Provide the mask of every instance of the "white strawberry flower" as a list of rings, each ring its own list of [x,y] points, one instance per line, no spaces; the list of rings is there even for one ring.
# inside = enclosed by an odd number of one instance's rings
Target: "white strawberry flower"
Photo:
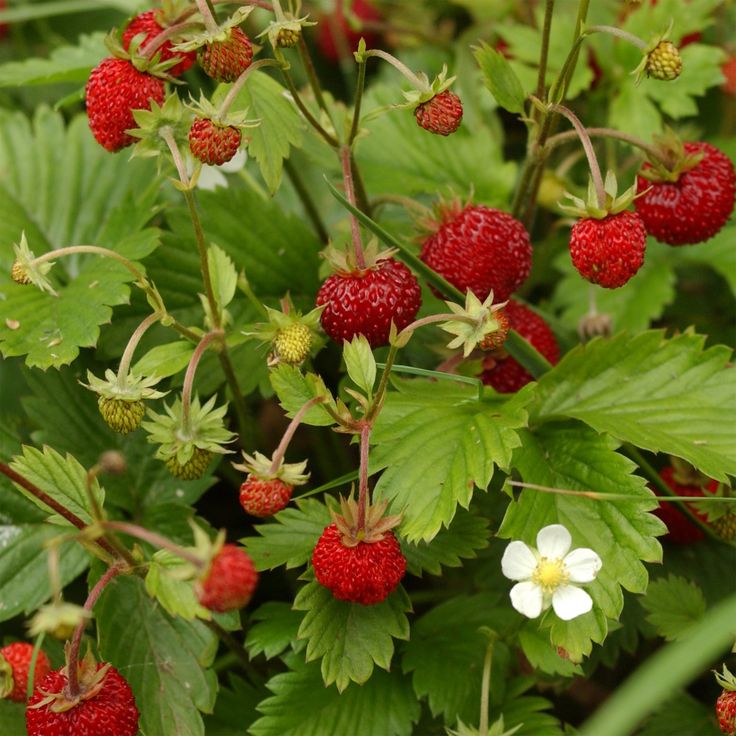
[[[560,619],[567,621],[589,612],[592,608],[592,598],[577,585],[592,582],[602,567],[602,560],[596,552],[588,548],[580,548],[570,551],[572,540],[570,533],[563,525],[555,524],[542,528],[537,535],[535,549],[520,541],[513,541],[507,546],[502,559],[502,571],[505,577],[518,582],[509,592],[513,608],[529,618],[535,618],[551,606]]]

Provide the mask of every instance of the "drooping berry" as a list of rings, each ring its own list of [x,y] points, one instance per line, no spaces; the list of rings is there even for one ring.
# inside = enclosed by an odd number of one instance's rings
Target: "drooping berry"
[[[86,105],[90,128],[96,140],[108,151],[114,152],[132,144],[136,139],[129,135],[126,131],[137,127],[131,111],[137,109],[150,109],[152,100],[161,106],[164,101],[164,84],[162,80],[149,74],[136,70],[129,60],[111,57],[104,60],[96,67],[92,71],[86,85]]]
[[[241,486],[239,499],[242,507],[250,515],[263,518],[274,515],[287,506],[291,498],[293,487],[280,479],[260,479],[256,477],[249,476]]]
[[[415,277],[404,264],[390,257],[378,259],[373,266],[348,272],[338,272],[328,278],[319,289],[316,302],[317,306],[327,305],[321,315],[321,324],[326,333],[340,345],[345,340],[350,341],[357,334],[363,334],[373,348],[388,344],[391,321],[399,331],[414,320],[421,304],[421,289]]]
[[[719,726],[723,734],[730,736],[736,735],[736,679],[724,664],[722,673],[716,673],[716,679],[718,683],[723,689],[716,701],[715,710]]]
[[[685,156],[703,155],[701,159],[691,167],[681,171],[674,181],[651,179],[656,174],[650,164],[645,164],[637,178],[637,190],[642,194],[635,201],[636,210],[641,217],[648,233],[660,241],[674,246],[701,243],[716,235],[728,220],[734,208],[734,199],[736,191],[736,172],[730,159],[716,147],[704,142],[689,142],[684,144]]]
[[[126,434],[137,429],[140,425],[145,413],[145,409],[143,401],[130,401],[100,396],[98,398],[98,406],[101,414],[107,425],[114,431],[122,434]]]
[[[156,10],[148,10],[134,17],[123,32],[122,41],[123,47],[127,51],[133,38],[144,32],[145,36],[141,46],[142,47],[165,30],[156,20]],[[174,51],[171,40],[167,40],[156,51],[161,54],[161,61],[167,61],[174,58],[180,58],[179,63],[167,70],[173,76],[179,76],[189,69],[196,59],[196,52]]]
[[[220,126],[210,119],[196,117],[191,126],[188,137],[191,152],[197,159],[206,164],[215,166],[223,164],[232,159],[238,151],[241,141],[241,131],[235,126]]]
[[[439,209],[439,221],[433,224],[434,233],[423,241],[420,258],[453,285],[464,292],[470,289],[482,302],[492,290],[496,301],[504,301],[525,281],[531,269],[532,249],[528,234],[523,224],[505,212],[480,205],[469,205],[463,208],[457,202]]]
[[[199,63],[207,75],[220,82],[233,82],[250,66],[253,56],[253,48],[250,40],[240,28],[232,28],[228,37],[223,40],[213,41],[201,48],[198,57]]]
[[[511,299],[503,309],[511,328],[515,330],[554,365],[559,359],[559,348],[554,334],[543,318],[525,306]],[[515,359],[503,353],[484,360],[484,370],[481,375],[483,383],[491,386],[500,393],[513,393],[535,379]]]
[[[197,585],[197,596],[201,605],[215,612],[225,612],[242,608],[250,601],[258,582],[259,577],[251,559],[242,547],[232,544],[225,544],[213,558],[204,578]]]
[[[648,54],[645,67],[647,75],[661,81],[671,81],[679,77],[682,70],[682,60],[678,50],[671,41],[663,40]]]
[[[446,136],[455,132],[461,124],[463,113],[463,108],[460,98],[449,90],[445,90],[415,108],[415,115],[418,125],[428,131],[439,135]]]
[[[195,447],[189,460],[182,464],[177,460],[176,456],[169,457],[165,462],[167,468],[172,475],[182,480],[195,480],[201,478],[204,474],[213,456],[212,452]]]
[[[495,318],[498,322],[499,326],[497,330],[488,334],[479,342],[478,346],[481,350],[488,351],[495,350],[501,348],[505,342],[510,328],[510,322],[504,310],[502,309],[495,313]]]
[[[634,212],[624,211],[599,219],[591,217],[580,219],[572,228],[570,240],[570,251],[573,264],[584,279],[607,288],[617,288],[624,285],[638,272],[644,261],[647,233],[640,217]]]
[[[6,698],[15,702],[26,702],[28,681],[34,648],[31,644],[24,642],[15,642],[0,649],[0,698]],[[50,664],[47,655],[40,649],[35,664],[33,684],[35,688],[40,681],[44,679],[50,670]]]

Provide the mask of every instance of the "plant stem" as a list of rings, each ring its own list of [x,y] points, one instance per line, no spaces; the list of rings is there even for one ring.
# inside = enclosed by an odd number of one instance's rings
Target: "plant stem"
[[[79,666],[78,662],[81,639],[88,619],[84,617],[77,626],[72,639],[67,662],[67,669],[68,683],[66,689],[66,693],[70,699],[76,698],[80,695],[79,680]],[[90,613],[107,585],[112,579],[123,571],[123,567],[119,565],[112,565],[103,575],[90,592],[84,605],[84,610]]]
[[[308,79],[309,83],[319,107],[329,116],[329,111],[326,104],[319,80],[316,73],[309,49],[301,33],[300,32],[299,37],[298,51]]]
[[[479,736],[488,736],[489,720],[489,701],[490,683],[494,642],[492,639],[488,644],[486,651],[483,667],[482,677],[480,710],[479,731]]]
[[[205,561],[189,550],[177,544],[165,537],[138,525],[123,521],[105,521],[100,525],[105,529],[117,531],[132,537],[139,539],[152,545],[170,551],[182,559],[200,569],[204,567]]]
[[[372,402],[365,415],[366,421],[372,423],[380,410],[383,404],[384,397],[386,392],[390,375],[398,350],[397,345],[391,345],[383,369],[380,381]]]
[[[206,0],[195,0],[198,9],[203,18],[203,19],[207,32],[213,34],[217,34],[219,30],[219,27],[215,18]]]
[[[579,137],[585,152],[594,184],[599,207],[604,210],[606,206],[606,194],[599,164],[590,138],[585,128],[575,114],[567,107],[557,104],[553,104],[549,106],[549,110],[560,114],[570,121]]]
[[[359,483],[359,493],[357,517],[357,531],[365,530],[366,507],[368,502],[368,473],[369,445],[371,426],[370,422],[364,421],[362,424],[360,434],[360,460]]]
[[[324,396],[318,396],[307,401],[295,414],[287,428],[277,448],[272,457],[272,463],[269,472],[274,475],[281,466],[288,446],[304,416],[310,408],[325,401]]]
[[[624,40],[630,43],[643,51],[648,50],[648,44],[637,36],[617,27],[606,25],[594,25],[586,28],[585,35],[593,34],[598,32],[605,33]]]
[[[322,243],[327,243],[329,239],[329,234],[318,210],[308,190],[292,162],[290,158],[284,159],[284,167],[289,178],[301,202],[307,216],[311,221],[317,235]]]
[[[26,700],[28,701],[32,696],[34,691],[35,675],[36,666],[38,658],[45,636],[45,632],[41,632],[38,636],[35,643],[30,662],[27,681],[26,692]]]
[[[190,413],[191,399],[194,379],[198,364],[202,356],[210,343],[214,340],[223,336],[223,332],[219,330],[207,333],[202,338],[195,349],[190,360],[186,371],[182,389],[182,421],[184,433],[188,433],[190,429]]]
[[[620,140],[640,149],[646,153],[649,157],[658,161],[667,166],[670,162],[666,159],[662,157],[661,153],[657,147],[644,141],[633,135],[610,128],[586,128],[588,135],[592,137],[602,137]],[[577,135],[576,131],[566,131],[550,137],[545,144],[547,149],[550,150],[575,138]]]
[[[219,108],[218,113],[223,118],[227,113],[235,99],[247,80],[250,74],[260,68],[271,66],[281,66],[273,59],[261,59],[249,65],[240,75],[233,84]]]
[[[199,24],[194,22],[178,22],[166,28],[146,42],[139,48],[139,53],[143,58],[150,59],[161,46],[167,41],[178,35],[184,31],[199,27]]]
[[[430,87],[427,81],[419,77],[404,64],[391,54],[379,49],[373,49],[365,52],[365,57],[375,57],[380,58],[392,65],[396,69],[418,90],[422,92],[428,92]]]
[[[351,162],[351,152],[349,146],[342,146],[340,150],[340,158],[342,167],[344,187],[348,201],[354,206],[357,206],[356,202]],[[352,244],[358,269],[365,269],[366,265],[361,236],[359,223],[356,217],[351,212],[350,217],[352,237]]]
[[[117,387],[124,388],[134,353],[142,337],[145,333],[161,316],[157,313],[153,313],[144,319],[138,326],[131,336],[127,344],[121,359],[117,375]]]
[[[551,29],[555,0],[546,0],[544,22],[542,33],[542,43],[541,47],[538,74],[536,93],[536,97],[541,100],[545,99],[546,79],[546,75]],[[480,736],[486,736],[482,732]]]
[[[362,102],[365,84],[366,66],[366,60],[362,59],[358,64],[358,73],[356,83],[356,88],[353,113],[351,128],[348,139],[347,144],[351,149],[359,130],[359,127]]]
[[[323,128],[323,127],[303,102],[289,71],[282,66],[281,71],[285,81],[295,103],[309,123],[322,137],[331,147],[338,148],[340,144],[336,138]]]
[[[118,261],[128,269],[135,277],[137,281],[145,282],[145,278],[142,272],[137,269],[131,261],[113,250],[93,245],[76,245],[61,248],[51,251],[33,259],[30,265],[35,265],[47,262],[56,257],[77,254],[94,254],[111,258]]]

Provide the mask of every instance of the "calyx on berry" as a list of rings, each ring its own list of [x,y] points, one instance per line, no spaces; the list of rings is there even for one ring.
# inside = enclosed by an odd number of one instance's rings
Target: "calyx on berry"
[[[185,138],[188,130],[188,122],[185,118],[184,110],[179,97],[175,92],[167,97],[162,106],[152,99],[150,109],[139,109],[131,111],[137,127],[130,129],[126,132],[138,140],[131,154],[136,157],[148,157],[157,156],[163,153],[169,155],[169,148],[161,132],[169,132],[175,140]]]
[[[340,514],[331,511],[332,519],[341,535],[341,543],[347,547],[355,547],[361,542],[370,544],[381,541],[389,531],[399,525],[401,519],[401,515],[384,516],[388,503],[387,499],[373,504],[366,502],[364,523],[361,528],[359,524],[358,503],[351,494],[350,498],[340,497]]]
[[[456,336],[446,347],[453,349],[462,345],[464,357],[469,356],[473,349],[484,344],[489,344],[498,340],[499,344],[493,347],[500,347],[508,333],[509,326],[508,321],[498,314],[508,302],[493,305],[493,294],[492,290],[482,303],[472,291],[468,289],[464,307],[453,302],[446,302],[451,311],[458,316],[458,319],[449,320],[441,325],[442,329]]]
[[[286,463],[281,459],[277,467],[273,470],[273,460],[257,451],[252,456],[243,452],[244,463],[240,464],[232,463],[234,468],[260,480],[280,480],[291,486],[298,486],[303,485],[308,481],[310,473],[305,473],[307,466],[307,461],[296,463]]]
[[[229,110],[223,112],[202,94],[199,101],[192,100],[185,106],[190,110],[198,117],[207,118],[220,127],[235,127],[242,131],[248,128],[258,127],[261,123],[260,119],[247,119],[248,109],[232,112]]]
[[[342,275],[361,275],[375,268],[379,261],[391,258],[397,253],[396,249],[379,250],[378,239],[372,238],[364,249],[363,253],[364,259],[364,266],[358,266],[354,250],[349,246],[344,250],[339,250],[330,244],[321,254],[332,267],[335,273]]]
[[[713,670],[716,680],[721,687],[725,690],[733,692],[736,691],[736,678],[724,664],[722,673],[718,673],[717,671]]]
[[[207,45],[228,40],[233,30],[242,24],[253,10],[253,6],[241,6],[228,18],[219,24],[216,31],[203,30],[195,35],[189,35],[188,39],[175,45],[173,50],[184,52],[197,50]]]
[[[270,22],[264,31],[259,34],[256,38],[267,37],[274,49],[285,48],[290,48],[296,45],[301,37],[303,28],[317,25],[317,23],[308,21],[308,15],[298,18],[301,8],[301,0],[289,0],[289,10],[285,12],[281,7],[279,0],[273,3],[275,20]]]
[[[657,158],[649,155],[648,160],[651,166],[640,169],[638,175],[643,177],[652,182],[677,182],[682,174],[696,167],[706,155],[706,151],[686,152],[684,143],[671,129],[667,128],[664,134],[654,137],[653,142],[658,154]]]
[[[178,57],[162,60],[160,49],[149,58],[140,54],[140,49],[145,40],[144,34],[140,34],[132,39],[127,49],[122,44],[122,31],[114,29],[105,37],[105,45],[112,56],[119,59],[128,60],[137,71],[146,73],[160,78],[175,84],[182,84],[167,72],[182,60]]]
[[[613,214],[617,214],[626,210],[637,197],[644,193],[636,194],[636,183],[618,196],[618,185],[615,174],[609,170],[606,174],[604,186],[605,194],[605,204],[601,207],[592,178],[589,179],[588,188],[585,199],[578,198],[568,192],[563,195],[570,199],[572,204],[567,204],[558,203],[559,208],[568,213],[581,218],[588,218],[603,219]]]
[[[27,285],[32,284],[41,290],[49,293],[53,296],[59,296],[46,275],[54,265],[54,261],[35,264],[36,257],[29,247],[24,230],[21,235],[20,244],[13,244],[15,258],[11,270],[11,278],[20,285]]]
[[[682,61],[678,50],[668,38],[673,26],[672,20],[666,31],[654,37],[642,51],[642,59],[632,73],[636,78],[636,84],[639,85],[645,75],[661,81],[671,81],[679,77],[682,69]]]

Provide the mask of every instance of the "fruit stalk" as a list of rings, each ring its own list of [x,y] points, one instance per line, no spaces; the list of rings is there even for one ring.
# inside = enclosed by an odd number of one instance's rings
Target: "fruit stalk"
[[[670,162],[666,159],[662,157],[662,153],[656,146],[649,144],[637,137],[627,133],[610,128],[586,128],[587,134],[592,137],[601,137],[620,140],[640,149],[647,154],[649,158],[656,160],[667,166]],[[547,150],[550,150],[573,139],[577,136],[577,132],[573,130],[559,133],[549,138],[546,143]]]
[[[186,371],[182,389],[182,415],[183,429],[185,433],[189,432],[191,399],[194,379],[198,365],[202,356],[209,345],[216,339],[224,340],[224,333],[220,330],[215,330],[204,335],[196,347],[190,360]]]
[[[170,551],[182,559],[200,569],[205,565],[204,561],[195,554],[165,537],[157,533],[135,524],[123,521],[103,521],[100,526],[104,529],[119,532],[146,542],[154,546]]]
[[[282,63],[281,68],[282,75],[288,88],[293,100],[310,125],[315,129],[330,146],[337,149],[340,145],[337,139],[324,128],[305,105],[291,76],[287,67],[286,69]]]
[[[287,428],[277,448],[272,457],[272,463],[270,469],[270,473],[276,473],[280,467],[289,444],[304,416],[310,408],[325,401],[325,397],[319,396],[307,401],[295,414]]]
[[[360,460],[359,483],[359,492],[357,518],[357,527],[358,533],[365,529],[366,507],[368,500],[368,474],[369,444],[371,428],[371,423],[364,421],[361,427],[360,438]]]
[[[26,690],[26,700],[30,700],[33,694],[36,677],[36,665],[45,637],[45,632],[41,632],[38,636],[36,640],[30,662]]]
[[[362,56],[358,62],[358,70],[352,122],[347,144],[351,148],[359,131],[359,127],[362,102],[365,84],[366,64],[366,58]]]
[[[479,729],[479,736],[489,736],[489,701],[490,683],[494,645],[494,641],[492,638],[488,643],[485,656],[482,675],[481,692]]]
[[[50,251],[33,259],[30,265],[37,265],[51,260],[56,257],[77,254],[94,254],[114,259],[124,265],[135,277],[138,282],[145,283],[145,276],[134,265],[131,261],[118,253],[109,249],[92,245],[77,245],[60,248]]]
[[[329,115],[329,111],[327,107],[309,49],[302,34],[300,34],[298,46],[298,51],[307,76],[308,81],[319,106],[325,113]]]
[[[586,28],[585,35],[596,33],[605,33],[624,40],[630,43],[643,51],[646,51],[648,47],[647,43],[633,34],[617,27],[606,25],[594,25]]]
[[[218,111],[220,116],[223,117],[226,115],[235,99],[247,80],[248,76],[257,69],[269,66],[279,66],[278,62],[272,59],[262,59],[249,65],[242,73],[232,85],[221,105]]]
[[[290,180],[292,185],[304,208],[306,214],[310,220],[318,237],[322,243],[326,244],[329,240],[329,234],[323,222],[320,214],[307,188],[304,184],[292,161],[288,158],[284,160],[284,168]],[[263,312],[262,304],[259,311]]]
[[[536,94],[539,99],[544,99],[546,87],[546,74],[553,12],[554,10],[555,0],[546,0],[544,21],[542,33],[542,45],[541,45]],[[482,731],[480,736],[485,736]]]
[[[153,313],[143,320],[132,334],[125,349],[121,359],[117,375],[117,383],[120,388],[124,388],[134,353],[142,337],[148,329],[150,327],[159,320],[160,316],[158,313]]]
[[[213,34],[217,34],[219,27],[209,5],[206,0],[195,0],[198,9],[203,19],[207,32]]]
[[[349,146],[342,146],[340,150],[340,157],[342,168],[344,185],[347,199],[354,207],[357,207],[354,187],[351,157],[351,151]],[[352,242],[356,263],[359,269],[364,269],[366,265],[363,249],[359,223],[355,215],[351,213],[350,218],[351,222]]]
[[[81,640],[87,621],[86,616],[80,622],[74,632],[69,651],[67,666],[67,674],[68,682],[66,695],[72,700],[78,696],[80,692],[78,673],[78,657]],[[109,582],[124,570],[123,566],[117,564],[110,566],[90,592],[83,607],[85,611],[90,612]]]
[[[179,22],[169,26],[146,42],[139,50],[140,56],[146,59],[150,59],[161,46],[167,41],[185,31],[199,27],[199,23],[189,22]]]
[[[428,91],[428,84],[411,71],[408,67],[391,54],[379,49],[373,49],[365,52],[364,57],[375,57],[380,58],[392,65],[395,68],[419,91]]]

